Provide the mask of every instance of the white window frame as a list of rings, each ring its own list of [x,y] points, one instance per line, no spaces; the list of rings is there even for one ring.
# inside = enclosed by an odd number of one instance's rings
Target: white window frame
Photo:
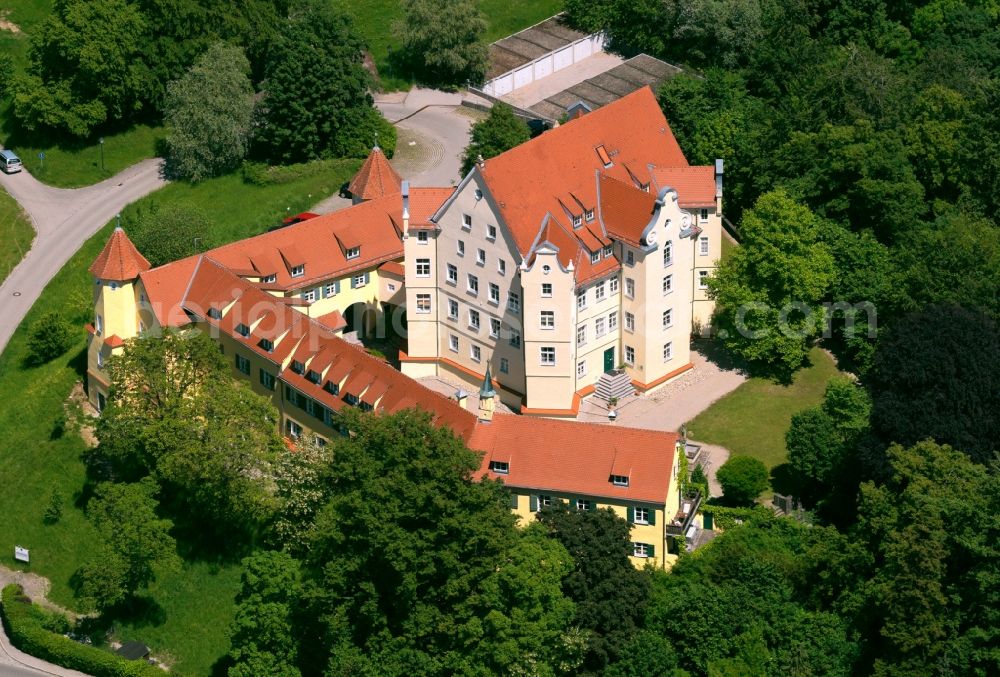
[[[427,230],[421,230],[417,232],[417,239],[418,243],[424,245],[428,244],[429,240],[429,235]]]
[[[649,544],[644,543],[634,542],[633,545],[633,557],[640,558],[649,558]]]
[[[515,329],[511,329],[509,334],[508,341],[509,345],[516,348],[520,348],[521,344],[521,335],[519,331]]]
[[[627,298],[631,299],[635,299],[635,282],[633,278],[625,278],[625,294]]]
[[[498,338],[500,333],[501,325],[501,321],[496,318],[490,318],[490,337],[494,338]]]
[[[469,214],[462,214],[462,227],[463,229],[471,231],[472,227],[472,216]]]
[[[367,285],[365,273],[361,273],[353,276],[353,288],[361,288]]]
[[[587,308],[587,299],[586,290],[577,293],[577,308],[581,310]]]
[[[590,209],[585,211],[584,216],[586,222],[591,222],[594,220],[595,214],[593,209]]]
[[[599,317],[595,319],[595,336],[599,338],[599,337],[603,337],[606,333],[605,318],[603,317]]]
[[[698,272],[698,288],[703,290],[709,288],[707,283],[710,273],[706,270],[702,270]]]
[[[276,282],[277,275],[272,273],[272,274],[261,277],[261,284],[271,284]]]
[[[664,243],[663,250],[663,266],[668,267],[672,265],[674,260],[673,261],[672,249],[673,251],[672,242],[668,240]]]
[[[613,256],[613,245],[608,245],[604,247],[603,252],[604,257],[607,258]]]
[[[488,224],[487,227],[487,239],[492,240],[490,241],[496,240],[497,236],[497,229],[496,225]]]
[[[667,308],[669,309],[664,310],[662,315],[663,329],[670,329],[673,325],[673,319],[672,308]]]
[[[618,293],[620,285],[619,277],[612,277],[609,281],[609,294],[613,295]]]
[[[542,283],[541,288],[541,296],[544,298],[549,298],[553,296],[552,291],[553,287],[552,283]]]
[[[582,216],[574,215],[572,217],[572,223],[574,228],[578,227],[582,225]]]
[[[415,268],[416,276],[420,278],[429,278],[431,270],[431,263],[429,258],[417,258]]]
[[[458,352],[459,348],[459,339],[457,335],[451,334],[449,337],[449,349],[453,352]]]
[[[456,265],[448,263],[446,266],[447,275],[446,282],[453,285],[457,285],[458,277],[458,269]]]
[[[499,369],[501,373],[509,373],[509,362],[508,358],[501,358],[500,361]]]
[[[586,376],[587,370],[587,364],[586,360],[580,360],[577,365],[577,378],[582,378]]]
[[[509,291],[508,294],[508,302],[507,307],[510,312],[516,313],[520,313],[520,296],[518,292]]]
[[[586,325],[581,325],[577,327],[576,336],[576,344],[578,347],[586,345],[587,339]]]
[[[498,306],[500,302],[500,286],[494,283],[489,283],[489,303],[493,304]]]
[[[481,317],[479,311],[475,309],[468,309],[468,328],[477,333],[481,327]]]
[[[595,285],[595,301],[599,302],[605,299],[606,295],[605,281],[601,281]]]
[[[608,327],[609,331],[613,331],[617,330],[618,326],[618,311],[611,311],[608,316]]]
[[[477,252],[477,259],[476,261],[477,265],[486,265],[486,253],[484,249],[478,247]]]
[[[360,256],[360,247],[354,247],[346,250],[345,255],[345,259],[349,260],[357,258]]]
[[[506,261],[502,258],[498,260],[498,272],[501,276],[506,274]]]
[[[302,300],[308,303],[314,303],[316,300],[316,289],[308,289],[301,292],[301,296]]]
[[[478,296],[479,288],[479,284],[477,276],[471,274],[467,274],[467,292],[475,296]]]
[[[672,341],[669,341],[663,345],[663,360],[665,364],[673,359],[672,345]]]
[[[631,250],[626,251],[626,264],[629,266],[634,266],[635,262],[634,252]]]
[[[643,525],[649,525],[649,508],[635,506],[637,507],[633,507],[633,523]],[[639,515],[641,510],[641,516]]]
[[[601,251],[599,250],[591,253],[591,262],[592,264],[596,264],[600,261],[601,257]]]
[[[473,344],[470,348],[470,359],[475,362],[481,362],[481,349],[479,345]]]
[[[710,241],[708,236],[699,236],[699,256],[708,256],[710,253]]]
[[[635,317],[633,313],[626,311],[625,314],[625,330],[631,333],[635,331]]]
[[[459,315],[459,302],[453,299],[448,299],[448,306],[449,310],[448,314],[448,318],[452,320],[457,320]]]
[[[699,210],[699,221],[704,223],[708,221],[709,215],[709,211],[706,207]]]
[[[672,274],[668,274],[663,277],[662,286],[662,291],[664,296],[668,295],[673,292],[672,279]]]
[[[575,506],[576,510],[581,511],[590,511],[591,501],[590,499],[577,498],[575,502]]]
[[[431,294],[427,293],[416,294],[416,312],[420,314],[429,314],[431,311]]]
[[[304,263],[299,265],[290,267],[290,276],[294,278],[304,276]]]
[[[634,347],[625,345],[624,356],[625,363],[631,366],[635,366],[635,352]]]
[[[465,242],[462,240],[457,240],[457,254],[464,257],[465,253]]]
[[[554,330],[555,326],[555,316],[554,311],[548,310],[542,310],[539,314],[539,325],[542,330]]]
[[[332,282],[325,285],[325,293],[326,297],[331,297],[337,295],[337,282]]]
[[[554,346],[541,346],[539,350],[539,355],[540,365],[545,366],[556,366],[556,350]]]

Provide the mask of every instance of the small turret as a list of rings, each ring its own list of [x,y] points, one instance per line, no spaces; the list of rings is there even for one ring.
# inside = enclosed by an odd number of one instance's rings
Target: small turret
[[[479,392],[479,421],[484,422],[491,422],[495,411],[495,403],[496,393],[492,383],[491,368],[488,362],[482,385]]]

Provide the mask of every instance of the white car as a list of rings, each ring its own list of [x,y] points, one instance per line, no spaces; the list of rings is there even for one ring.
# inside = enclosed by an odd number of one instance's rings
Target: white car
[[[12,151],[4,149],[5,150],[0,150],[0,168],[5,173],[10,174],[17,173],[22,171],[22,163],[19,157]]]

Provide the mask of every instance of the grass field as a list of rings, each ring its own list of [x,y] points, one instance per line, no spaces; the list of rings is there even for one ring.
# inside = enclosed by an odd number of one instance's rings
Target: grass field
[[[77,503],[84,485],[83,443],[76,434],[52,435],[68,394],[85,369],[85,335],[81,325],[89,315],[91,282],[87,268],[103,246],[113,226],[109,225],[87,242],[50,283],[18,329],[0,359],[0,421],[0,476],[5,484],[0,496],[0,563],[13,567],[12,553],[15,543],[31,549],[31,570],[52,580],[52,600],[73,609],[75,602],[68,580],[77,567],[91,554],[97,537]],[[162,578],[150,592],[162,612],[157,620],[117,623],[120,637],[141,640],[175,658],[174,675],[206,675],[228,648],[227,627],[233,611],[233,596],[239,581],[239,565],[214,566],[201,562],[187,562],[181,572]],[[211,179],[194,186],[173,183],[125,210],[127,216],[151,201],[195,204],[208,214],[213,224],[212,242],[219,243],[265,231],[290,209],[299,212],[334,191],[358,168],[358,161],[347,161],[328,172],[280,185],[250,186],[236,176]],[[80,325],[78,344],[66,355],[40,367],[24,367],[27,328],[33,320],[49,309],[65,314]],[[56,525],[44,526],[42,517],[53,489],[67,498],[62,518]]]
[[[0,239],[4,244],[0,249],[0,284],[4,281],[30,247],[35,234],[29,219],[16,202],[6,191],[0,189]]]
[[[746,455],[758,458],[771,469],[786,461],[785,435],[793,414],[821,402],[827,382],[839,372],[829,354],[814,348],[809,355],[811,365],[797,372],[791,384],[786,386],[758,377],[751,378],[734,391],[718,401],[691,422],[687,428],[693,439],[724,446],[734,455]]]

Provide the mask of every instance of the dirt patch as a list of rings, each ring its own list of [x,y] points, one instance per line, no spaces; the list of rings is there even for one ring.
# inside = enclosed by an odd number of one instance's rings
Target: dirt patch
[[[14,34],[18,34],[22,32],[19,27],[8,19],[11,10],[7,9],[8,10],[0,10],[0,30],[4,30]]]
[[[26,595],[34,602],[45,608],[65,615],[74,621],[87,616],[86,614],[79,614],[51,602],[46,598],[50,588],[50,581],[46,578],[33,573],[16,570],[0,565],[0,589],[11,584],[20,585]]]
[[[78,434],[89,448],[95,448],[99,445],[95,434],[96,422],[99,413],[90,403],[84,390],[82,382],[77,381],[63,405],[65,419],[64,432],[74,432]]]

